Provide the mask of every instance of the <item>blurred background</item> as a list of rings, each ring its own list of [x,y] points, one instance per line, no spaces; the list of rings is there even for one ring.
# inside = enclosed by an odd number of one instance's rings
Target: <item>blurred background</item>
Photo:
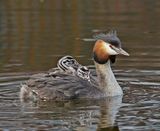
[[[0,72],[22,72],[43,71],[56,66],[57,60],[64,55],[73,55],[78,61],[84,65],[93,65],[92,59],[92,48],[95,42],[83,41],[80,39],[88,38],[92,38],[92,32],[96,30],[103,30],[116,29],[123,44],[123,48],[129,52],[131,56],[127,57],[120,56],[117,60],[115,68],[122,69],[120,68],[135,69],[159,69],[160,65],[160,43],[159,45],[160,37],[160,1],[158,0],[150,1],[152,0],[136,0],[132,1],[124,0],[94,0],[90,1],[82,0],[25,0],[1,0],[0,3]]]
[[[160,80],[160,0],[89,0],[0,0],[0,130],[50,130],[71,131],[69,130],[82,131],[100,131],[109,130],[116,131],[120,130],[124,131],[128,130],[149,131],[159,131],[160,127]],[[117,79],[124,92],[122,104],[120,99],[114,100],[108,99],[100,101],[87,100],[81,101],[56,102],[24,103],[20,102],[19,97],[20,85],[29,78],[30,75],[37,72],[45,71],[56,66],[57,60],[64,55],[72,55],[83,65],[93,65],[92,56],[92,50],[94,43],[90,40],[94,31],[106,31],[112,29],[116,29],[121,40],[125,50],[130,53],[130,57],[118,56],[117,60],[113,67]]]

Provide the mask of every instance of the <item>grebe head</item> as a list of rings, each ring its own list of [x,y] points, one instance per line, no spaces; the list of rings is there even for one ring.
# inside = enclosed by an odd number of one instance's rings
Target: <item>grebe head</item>
[[[66,56],[62,57],[58,62],[57,65],[59,69],[65,72],[75,73],[75,70],[76,72],[80,64],[71,56]]]
[[[120,54],[124,55],[129,56],[129,54],[121,48],[121,43],[118,37],[117,36],[115,31],[112,31],[107,34],[105,34],[101,33],[94,36],[95,40],[96,38],[97,40],[94,46],[93,51],[93,56],[95,61],[100,64],[104,64],[110,59],[112,63],[114,63],[116,55]]]
[[[80,66],[77,71],[77,74],[80,78],[90,81],[90,73],[89,69],[85,66]]]

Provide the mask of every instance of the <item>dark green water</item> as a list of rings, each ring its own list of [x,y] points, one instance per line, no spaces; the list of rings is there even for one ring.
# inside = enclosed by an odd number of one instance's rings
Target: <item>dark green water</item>
[[[124,0],[94,0],[90,1],[80,0],[22,0],[1,0],[0,3],[0,130],[53,130],[68,131],[72,130],[81,131],[92,131],[119,130],[126,131],[130,130],[135,131],[151,131],[160,130],[160,53],[160,15],[160,0],[136,0],[132,1]],[[60,102],[20,103],[19,98],[19,87],[21,83],[28,79],[30,75],[37,72],[44,71],[56,66],[57,61],[61,56],[68,55],[73,55],[82,65],[93,65],[92,56],[92,50],[94,42],[80,40],[92,37],[92,32],[96,30],[107,30],[110,29],[116,29],[123,44],[123,48],[130,53],[130,57],[119,56],[116,63],[113,67],[116,76],[124,92],[123,98],[110,98],[103,100],[79,100]]]

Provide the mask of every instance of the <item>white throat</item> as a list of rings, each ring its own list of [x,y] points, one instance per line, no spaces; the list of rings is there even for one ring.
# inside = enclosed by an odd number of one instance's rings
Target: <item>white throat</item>
[[[107,60],[109,61],[105,64],[98,64],[96,61],[95,63],[97,75],[99,82],[99,89],[105,93],[107,97],[108,96],[113,96],[122,95],[123,93],[123,92],[116,79],[112,71],[110,64],[110,60]]]

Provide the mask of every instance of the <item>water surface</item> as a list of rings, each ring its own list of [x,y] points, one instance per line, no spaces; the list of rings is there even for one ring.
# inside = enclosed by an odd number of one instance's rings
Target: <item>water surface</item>
[[[12,130],[62,130],[66,131],[71,130],[87,130],[91,131],[100,130],[120,130],[124,131],[129,130],[147,131],[154,130],[160,130],[160,58],[160,42],[160,17],[158,17],[160,12],[160,1],[140,0],[131,1],[123,0],[118,0],[84,1],[80,0],[74,1],[55,0],[51,1],[43,0],[11,0],[2,0],[0,3],[0,129],[3,130],[7,129]],[[55,66],[58,59],[66,54],[74,56],[78,61],[84,65],[90,65],[93,69],[92,53],[92,49],[94,42],[80,40],[83,39],[90,39],[94,30],[107,30],[109,29],[117,29],[120,38],[123,44],[123,48],[130,53],[130,57],[119,56],[115,65],[113,65],[114,72],[124,92],[123,98],[108,98],[104,100],[79,100],[59,102],[21,103],[18,96],[20,84],[27,80],[31,74],[47,70]]]

